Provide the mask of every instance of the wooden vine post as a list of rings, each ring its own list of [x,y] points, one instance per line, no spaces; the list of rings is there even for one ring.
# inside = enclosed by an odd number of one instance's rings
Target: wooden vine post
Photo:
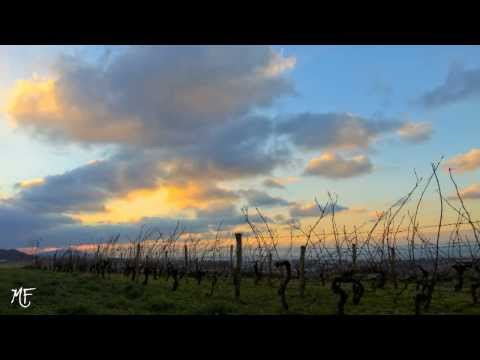
[[[234,278],[235,274],[234,257],[234,246],[232,245],[230,245],[230,269],[232,278]]]
[[[236,243],[236,263],[234,280],[235,292],[235,300],[239,301],[240,299],[240,291],[241,279],[242,257],[242,234],[240,233],[235,233]]]
[[[355,271],[356,271],[357,259],[357,246],[356,244],[352,244],[352,270]]]
[[[300,249],[300,253],[299,274],[299,287],[300,297],[304,298],[305,288],[305,260],[306,246],[301,246]]]
[[[188,251],[188,247],[186,243],[184,246],[184,262],[185,272],[188,273],[189,267],[189,262]]]

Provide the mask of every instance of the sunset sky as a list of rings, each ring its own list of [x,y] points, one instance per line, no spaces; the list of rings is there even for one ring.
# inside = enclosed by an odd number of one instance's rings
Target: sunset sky
[[[451,167],[474,218],[480,208],[480,121],[480,46],[85,46],[0,46],[0,248],[21,248],[40,238],[43,246],[56,246],[95,241],[115,233],[135,234],[143,223],[170,231],[180,219],[189,233],[201,234],[216,230],[221,220],[226,231],[244,226],[241,208],[258,206],[273,224],[283,225],[294,219],[307,222],[319,213],[313,200],[328,201],[327,190],[338,195],[339,222],[351,226],[367,221],[407,193],[415,183],[414,168],[420,176],[429,177],[432,163],[444,156],[440,177],[445,196],[455,195],[446,170]],[[427,194],[422,214],[424,224],[434,224],[438,216],[438,198],[435,185]]]

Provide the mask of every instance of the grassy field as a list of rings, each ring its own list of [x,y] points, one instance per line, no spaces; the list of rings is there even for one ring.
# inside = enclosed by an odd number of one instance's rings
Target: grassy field
[[[336,298],[330,290],[329,286],[324,287],[319,283],[308,282],[305,297],[301,299],[298,294],[298,283],[293,279],[287,288],[287,300],[291,309],[284,311],[280,305],[276,294],[277,286],[270,287],[265,282],[255,286],[252,279],[242,279],[241,295],[242,301],[237,304],[233,299],[233,288],[230,280],[220,280],[212,298],[206,295],[210,288],[210,281],[204,281],[200,286],[192,279],[182,279],[176,292],[171,292],[171,281],[167,282],[165,278],[153,280],[145,287],[140,283],[133,283],[120,275],[112,275],[110,279],[102,279],[90,274],[79,274],[59,273],[2,266],[0,270],[0,314],[66,315],[70,314],[127,315],[167,314],[190,315],[202,315],[235,314],[239,315],[286,314],[329,315],[335,314]],[[345,309],[345,314],[358,315],[412,315],[414,285],[410,285],[394,305],[393,299],[395,294],[394,288],[373,291],[367,284],[365,294],[360,305],[353,305],[350,296]],[[429,314],[480,314],[480,305],[473,305],[470,297],[467,283],[462,293],[454,293],[452,284],[438,285],[434,295]],[[18,303],[10,304],[12,294],[11,289],[21,286],[38,288],[30,298],[32,305],[27,309],[21,308]]]

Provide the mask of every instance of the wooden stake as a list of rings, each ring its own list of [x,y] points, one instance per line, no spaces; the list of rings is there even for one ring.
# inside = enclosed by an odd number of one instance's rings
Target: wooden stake
[[[300,293],[300,297],[304,297],[305,287],[305,260],[306,246],[301,246],[300,249],[300,255],[299,274],[299,278],[300,288],[299,286]]]
[[[240,233],[235,233],[236,243],[236,258],[235,279],[235,298],[238,302],[240,299],[240,292],[241,278],[242,256],[242,234]]]
[[[188,247],[186,243],[184,246],[184,262],[185,272],[188,272],[189,259],[188,258]]]

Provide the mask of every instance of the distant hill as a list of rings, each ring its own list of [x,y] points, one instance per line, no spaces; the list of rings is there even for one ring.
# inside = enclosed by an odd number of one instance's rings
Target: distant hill
[[[14,249],[4,250],[6,249],[0,249],[0,263],[11,262],[22,262],[31,261],[33,257],[32,256]]]
[[[57,257],[68,256],[70,255],[70,253],[75,256],[84,256],[85,254],[88,256],[95,256],[95,254],[93,253],[88,253],[76,250],[73,250],[62,249],[58,250],[55,250],[39,252],[38,255],[40,258],[43,257],[51,257],[55,256],[56,253]]]

